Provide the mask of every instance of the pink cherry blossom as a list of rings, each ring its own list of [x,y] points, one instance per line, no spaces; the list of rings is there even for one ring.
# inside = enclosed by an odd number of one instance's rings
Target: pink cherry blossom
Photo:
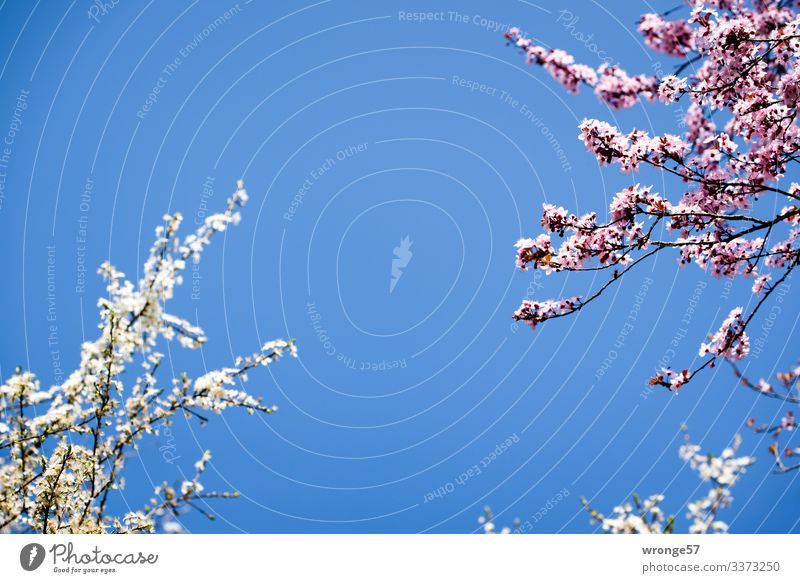
[[[732,310],[727,318],[723,322],[719,330],[712,335],[708,343],[702,343],[700,348],[699,355],[704,356],[709,353],[719,356],[727,357],[733,360],[740,360],[749,354],[749,339],[747,335],[744,331],[745,323],[742,319],[742,307],[737,307]]]
[[[536,301],[524,300],[513,316],[515,320],[527,322],[532,328],[549,319],[566,315],[576,310],[580,304],[580,297],[575,297],[559,300],[552,300]]]
[[[630,107],[636,103],[640,95],[651,101],[655,96],[658,88],[658,81],[655,76],[641,75],[629,76],[624,70],[606,63],[595,69],[587,65],[576,63],[573,56],[560,49],[547,49],[535,44],[531,39],[524,37],[518,28],[511,28],[504,35],[509,43],[517,47],[525,54],[527,63],[542,66],[554,79],[560,83],[572,94],[577,94],[582,84],[594,88],[596,95],[609,105],[617,109]]]
[[[680,267],[693,265],[718,278],[753,278],[747,285],[756,298],[746,313],[742,308],[733,309],[718,331],[702,344],[699,353],[705,359],[693,370],[660,372],[650,381],[675,391],[719,359],[733,361],[745,358],[750,350],[746,326],[777,289],[781,289],[800,260],[800,184],[786,184],[786,175],[800,163],[800,130],[797,120],[800,92],[800,20],[797,3],[731,0],[690,0],[680,19],[645,13],[638,25],[648,47],[683,60],[673,73],[658,79],[605,64],[594,68],[578,63],[563,50],[542,48],[514,28],[504,37],[525,54],[528,63],[539,65],[574,94],[582,84],[593,89],[602,102],[614,108],[626,108],[656,97],[667,105],[680,102],[681,123],[677,133],[666,129],[648,132],[635,128],[622,129],[601,119],[584,119],[579,126],[579,138],[601,166],[616,165],[625,175],[649,168],[662,173],[669,197],[636,183],[615,193],[606,212],[594,211],[579,216],[556,204],[545,204],[541,221],[545,237],[528,238],[517,244],[517,264],[520,269],[541,269],[547,273],[613,270],[606,282],[569,307],[552,299],[541,302],[528,300],[513,316],[536,323],[583,309],[632,269],[657,253],[673,253]],[[768,208],[781,208],[779,213],[769,214]],[[558,244],[550,236],[563,237]]]
[[[683,57],[694,49],[694,38],[691,26],[684,20],[666,20],[662,15],[648,13],[641,16],[638,28],[648,46],[655,50],[672,56]]]

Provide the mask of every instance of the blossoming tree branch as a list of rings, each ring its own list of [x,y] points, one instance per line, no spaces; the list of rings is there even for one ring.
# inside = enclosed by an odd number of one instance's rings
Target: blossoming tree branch
[[[660,369],[649,382],[676,392],[704,369],[714,367],[722,358],[733,364],[748,355],[750,345],[747,330],[754,317],[800,263],[800,184],[786,179],[800,159],[797,113],[800,102],[800,19],[795,2],[783,0],[688,0],[687,17],[670,21],[665,15],[644,14],[638,25],[645,42],[651,49],[681,59],[674,74],[659,78],[649,75],[631,75],[615,65],[604,64],[597,68],[578,63],[564,50],[543,48],[514,28],[505,33],[506,40],[522,52],[528,63],[540,66],[574,95],[584,86],[613,109],[627,108],[643,101],[684,102],[683,133],[652,135],[639,129],[621,129],[601,120],[585,119],[580,125],[580,139],[601,165],[615,165],[626,175],[648,166],[672,178],[682,193],[674,201],[642,184],[632,184],[614,195],[607,213],[592,212],[578,216],[559,206],[543,204],[542,234],[517,242],[517,265],[521,270],[538,269],[548,273],[598,271],[609,273],[605,283],[587,296],[523,301],[513,317],[534,327],[548,320],[568,316],[588,306],[629,272],[658,253],[674,253],[681,267],[693,263],[716,277],[747,279],[755,297],[751,308],[735,307],[721,323],[719,330],[699,345],[700,364],[692,369]],[[772,383],[741,378],[743,385],[762,395],[797,404],[799,367]],[[800,468],[784,460],[797,451],[776,446],[772,448],[779,471]],[[796,427],[795,415],[787,415],[779,428],[757,426],[776,434]]]
[[[703,497],[686,504],[685,516],[692,521],[687,530],[691,534],[727,533],[729,525],[719,517],[719,513],[733,504],[731,489],[750,465],[755,464],[755,458],[748,456],[736,456],[742,440],[737,434],[732,444],[717,455],[702,452],[701,446],[691,442],[685,426],[684,429],[684,443],[679,450],[680,458],[696,472],[701,481],[711,485]],[[614,507],[610,515],[604,514],[591,506],[589,501],[582,497],[581,502],[590,515],[592,524],[598,524],[603,532],[615,534],[671,534],[676,531],[679,522],[674,515],[666,516],[661,506],[665,496],[656,493],[644,499],[634,493],[631,501]],[[487,506],[479,520],[486,534],[496,534],[525,533],[533,527],[529,522],[523,523],[517,519],[511,527],[503,527],[498,532],[491,508]]]
[[[205,492],[200,480],[211,455],[207,450],[195,464],[195,474],[176,489],[164,482],[142,509],[117,517],[110,510],[112,494],[123,486],[126,458],[143,438],[157,434],[179,414],[205,422],[205,412],[218,413],[233,407],[269,415],[277,409],[238,387],[254,367],[275,362],[286,354],[296,356],[294,341],[277,340],[266,343],[257,354],[237,359],[233,366],[214,370],[193,378],[184,373],[165,382],[158,379],[163,355],[156,351],[159,341],[176,341],[186,348],[197,348],[207,340],[201,328],[164,310],[189,261],[197,262],[215,234],[240,221],[239,209],[248,199],[241,180],[223,212],[208,216],[198,230],[182,239],[177,236],[182,219],[179,213],[164,216],[165,225],[159,226],[140,280],[135,285],[107,261],[100,268],[108,295],[98,301],[100,321],[98,338],[81,346],[80,363],[63,384],[43,390],[34,373],[19,370],[0,387],[0,532],[81,533],[153,532],[158,525],[176,525],[172,518],[191,507],[212,518],[201,506],[207,499],[236,497],[236,492]]]

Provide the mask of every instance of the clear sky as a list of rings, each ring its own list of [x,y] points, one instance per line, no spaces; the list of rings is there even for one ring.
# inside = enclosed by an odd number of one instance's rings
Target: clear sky
[[[670,73],[674,62],[646,50],[635,30],[639,13],[671,9],[676,1],[620,3],[511,1],[293,2],[0,2],[0,134],[5,141],[0,194],[3,264],[0,371],[5,379],[18,364],[34,371],[49,385],[77,364],[79,342],[96,334],[96,300],[104,290],[94,270],[106,258],[135,277],[162,213],[180,210],[189,226],[222,204],[242,176],[252,197],[239,226],[214,243],[197,270],[189,271],[171,309],[202,324],[211,339],[201,352],[170,347],[167,371],[197,373],[227,364],[275,336],[296,337],[301,358],[252,375],[249,388],[281,408],[269,418],[229,412],[203,428],[181,418],[168,434],[143,442],[139,457],[130,458],[128,488],[113,502],[120,512],[143,505],[156,482],[179,480],[206,447],[214,454],[205,487],[239,490],[241,499],[214,504],[215,524],[194,513],[183,520],[195,532],[473,532],[483,505],[490,504],[503,524],[516,517],[533,522],[533,532],[593,532],[578,496],[608,511],[632,493],[665,493],[664,510],[679,512],[678,529],[687,526],[681,508],[705,489],[678,457],[681,422],[708,451],[719,451],[741,430],[744,452],[761,458],[734,489],[735,505],[721,516],[735,532],[798,532],[798,474],[772,475],[764,438],[742,427],[751,414],[769,422],[781,414],[778,404],[744,391],[726,366],[702,374],[679,395],[647,390],[646,380],[658,366],[689,367],[706,332],[717,328],[732,307],[752,301],[748,282],[710,281],[696,266],[681,271],[667,254],[633,272],[589,309],[535,330],[514,326],[510,316],[522,298],[584,294],[602,283],[589,274],[545,276],[514,271],[514,241],[538,233],[541,202],[552,201],[579,212],[606,208],[611,195],[633,181],[651,185],[675,199],[681,186],[654,174],[627,176],[600,167],[577,139],[579,120],[594,117],[655,132],[678,132],[679,109],[652,104],[610,112],[589,93],[570,97],[540,69],[527,67],[500,34],[515,24],[547,46],[563,47],[587,64],[619,63],[631,72]],[[790,294],[784,303],[766,305],[750,333],[763,347],[747,363],[749,376],[766,376],[789,367],[797,355],[797,303]]]

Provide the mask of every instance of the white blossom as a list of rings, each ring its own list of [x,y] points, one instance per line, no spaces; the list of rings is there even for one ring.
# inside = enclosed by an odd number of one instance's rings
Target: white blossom
[[[195,475],[183,481],[178,492],[165,482],[155,489],[155,495],[142,510],[131,510],[120,519],[109,511],[109,496],[124,487],[125,457],[145,435],[154,435],[178,413],[206,422],[202,412],[218,413],[233,407],[270,414],[276,410],[241,388],[251,368],[274,363],[286,354],[297,356],[294,340],[268,341],[257,354],[235,360],[235,366],[212,370],[194,378],[185,373],[163,383],[158,374],[163,355],[155,350],[159,342],[175,340],[186,348],[196,348],[208,340],[200,327],[166,310],[189,260],[197,262],[214,234],[241,220],[237,209],[249,199],[241,180],[223,212],[210,215],[198,229],[181,240],[177,235],[182,221],[180,213],[165,215],[144,265],[142,278],[134,283],[108,261],[97,270],[105,280],[107,295],[97,301],[100,319],[97,339],[81,344],[79,363],[62,384],[43,391],[34,373],[18,370],[0,386],[0,532],[89,533],[120,532],[152,532],[160,527],[169,532],[182,532],[174,520],[194,499],[236,498],[236,492],[206,492],[200,479],[212,454],[205,450],[194,466]]]
[[[730,489],[738,480],[747,467],[756,461],[751,456],[736,456],[741,440],[740,436],[736,435],[733,444],[717,456],[701,453],[701,447],[690,442],[686,433],[686,440],[679,450],[680,457],[696,471],[703,482],[711,482],[711,488],[705,496],[686,505],[687,515],[692,521],[688,529],[689,533],[727,533],[728,525],[716,517],[719,511],[730,506],[733,499],[730,494]],[[661,493],[642,499],[634,493],[631,501],[616,506],[608,516],[593,508],[585,498],[581,497],[581,502],[591,516],[591,524],[599,524],[603,532],[615,534],[671,534],[676,526],[674,516],[666,516],[661,507],[664,497]],[[498,533],[491,509],[487,506],[478,520],[486,534]],[[499,533],[521,532],[519,520],[515,520],[514,528],[503,527]]]

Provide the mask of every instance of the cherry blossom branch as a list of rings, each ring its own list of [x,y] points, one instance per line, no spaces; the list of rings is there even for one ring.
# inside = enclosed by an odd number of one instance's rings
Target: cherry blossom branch
[[[666,20],[666,15],[644,14],[638,25],[647,45],[660,52],[687,59],[675,72],[658,81],[643,76],[631,77],[616,67],[593,68],[575,63],[571,55],[557,49],[544,49],[512,28],[504,37],[525,53],[527,61],[539,65],[574,94],[580,85],[592,86],[600,100],[617,109],[638,103],[641,96],[671,104],[686,95],[692,102],[683,113],[684,135],[665,134],[652,136],[638,129],[625,133],[604,121],[584,120],[580,125],[580,139],[601,165],[617,164],[623,173],[633,172],[646,165],[680,180],[681,200],[671,201],[637,184],[618,192],[609,206],[607,221],[599,221],[597,211],[578,217],[553,204],[545,204],[541,222],[544,233],[517,241],[517,267],[539,269],[548,273],[614,270],[614,275],[588,300],[573,298],[523,301],[512,317],[536,327],[539,323],[577,312],[648,255],[671,248],[678,251],[681,267],[693,263],[720,278],[753,277],[752,292],[762,296],[746,318],[738,308],[732,311],[710,343],[701,344],[701,356],[712,355],[692,372],[663,370],[649,382],[676,390],[705,368],[713,367],[718,357],[742,359],[749,351],[746,327],[776,287],[784,282],[800,257],[800,183],[782,184],[788,162],[798,160],[800,133],[796,120],[800,94],[800,16],[794,5],[769,3],[745,4],[717,3],[711,8],[697,0],[688,19]],[[770,217],[752,209],[763,192],[786,198],[786,206]],[[728,118],[723,131],[717,130],[713,113],[725,111]],[[677,77],[690,63],[698,65],[689,78]],[[666,227],[667,236],[653,237],[657,226]],[[556,234],[563,239],[558,245],[550,234]]]

